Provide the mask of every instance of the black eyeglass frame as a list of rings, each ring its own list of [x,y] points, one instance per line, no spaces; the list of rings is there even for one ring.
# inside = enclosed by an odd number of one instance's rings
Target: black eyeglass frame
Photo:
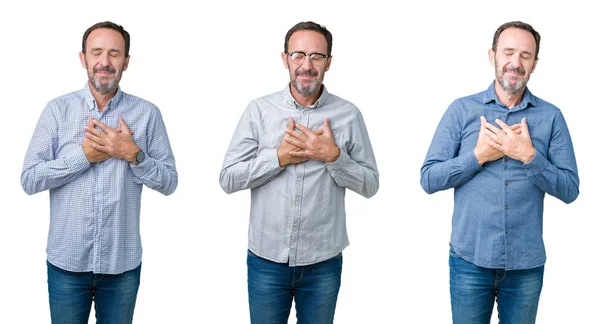
[[[296,51],[292,52],[286,52],[285,54],[289,57],[294,61],[293,55],[297,54],[301,54],[305,56],[301,59],[304,61],[305,57],[309,57],[310,62],[313,63],[319,63],[323,61],[324,63],[324,61],[333,56],[329,55],[320,53],[317,52],[308,54],[302,51]],[[322,61],[320,60],[316,60],[316,62],[314,58],[318,56],[317,55],[322,57]]]

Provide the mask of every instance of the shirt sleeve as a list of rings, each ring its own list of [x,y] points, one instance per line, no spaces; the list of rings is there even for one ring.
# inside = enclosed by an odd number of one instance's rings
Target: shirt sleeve
[[[361,113],[357,112],[352,131],[349,146],[340,148],[340,155],[338,159],[331,163],[326,163],[326,168],[337,185],[351,190],[367,198],[371,197],[377,193],[379,186],[379,175],[374,154],[365,123]]]
[[[566,122],[562,114],[559,114],[554,123],[552,134],[548,148],[548,154],[546,158],[538,149],[533,159],[528,163],[522,165],[527,176],[534,185],[541,190],[567,203],[573,202],[578,197],[579,191],[579,181],[577,168],[573,145],[571,139]]]
[[[58,123],[53,112],[54,103],[50,102],[44,109],[38,122],[26,153],[21,178],[21,185],[25,192],[30,195],[44,190],[57,188],[74,180],[91,166],[84,154],[83,149],[80,145],[70,152],[59,157],[56,156],[56,151],[58,147],[59,143]]]
[[[155,108],[147,126],[147,147],[145,153],[145,160],[137,165],[129,164],[134,174],[134,181],[144,185],[165,195],[170,195],[176,190],[178,183],[178,175],[176,169],[175,160],[162,116],[158,108]]]
[[[240,190],[252,188],[260,186],[271,180],[284,169],[280,167],[276,149],[261,149],[259,155],[259,139],[257,130],[260,119],[258,112],[254,103],[251,103],[243,114],[237,126],[225,156],[220,175],[220,184],[223,190],[229,194]]]
[[[477,160],[472,150],[463,155],[458,155],[461,144],[462,123],[456,113],[454,105],[451,105],[445,113],[442,118],[435,133],[421,170],[421,186],[428,194],[462,185],[472,179],[474,175],[482,169]]]

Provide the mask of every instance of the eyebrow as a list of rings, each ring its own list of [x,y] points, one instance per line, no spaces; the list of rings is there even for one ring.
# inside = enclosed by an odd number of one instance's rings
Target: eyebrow
[[[518,51],[514,48],[507,47],[502,50],[504,51]],[[523,51],[520,53],[525,54],[533,55],[534,54],[528,51]]]
[[[97,48],[93,48],[89,51],[93,52],[96,51],[103,51],[104,49],[105,48],[101,48],[95,47]],[[120,49],[114,48],[113,49],[109,49],[109,52],[116,52],[120,53],[121,52]]]

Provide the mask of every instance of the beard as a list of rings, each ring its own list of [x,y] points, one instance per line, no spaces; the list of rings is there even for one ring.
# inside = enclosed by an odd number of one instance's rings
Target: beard
[[[295,77],[292,78],[292,84],[297,91],[299,93],[304,96],[309,96],[320,90],[322,83],[322,79],[316,78],[314,82],[310,83],[309,85],[303,86],[302,82],[296,77],[306,75],[313,77],[318,77],[318,71],[312,70],[299,70],[295,73]]]
[[[103,94],[108,94],[113,92],[117,90],[121,75],[121,72],[115,68],[111,66],[97,66],[99,67],[94,67],[92,71],[88,71],[88,77],[90,82],[95,90]],[[99,76],[97,73],[99,72],[107,72],[112,73],[112,76]]]
[[[527,84],[529,76],[523,68],[504,67],[500,70],[496,63],[496,78],[500,85],[503,90],[512,95],[518,94],[523,92]],[[513,72],[513,71],[518,73],[523,77],[515,82],[515,78],[504,73],[509,72]]]

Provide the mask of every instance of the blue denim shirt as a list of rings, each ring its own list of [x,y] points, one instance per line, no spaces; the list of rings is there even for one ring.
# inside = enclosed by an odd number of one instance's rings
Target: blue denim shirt
[[[421,185],[428,194],[454,187],[455,202],[452,223],[451,243],[458,255],[467,261],[486,268],[500,268],[508,270],[528,269],[543,265],[546,258],[542,235],[543,229],[543,201],[546,193],[556,197],[566,203],[574,201],[579,193],[579,182],[573,146],[565,120],[559,109],[553,105],[534,96],[526,89],[521,104],[510,109],[501,103],[496,94],[493,83],[486,91],[454,101],[446,111],[436,131],[421,171]],[[475,158],[474,152],[480,129],[480,116],[485,116],[489,123],[499,119],[510,125],[518,123],[525,116],[536,153],[532,161],[526,163],[506,157],[480,165]]]

